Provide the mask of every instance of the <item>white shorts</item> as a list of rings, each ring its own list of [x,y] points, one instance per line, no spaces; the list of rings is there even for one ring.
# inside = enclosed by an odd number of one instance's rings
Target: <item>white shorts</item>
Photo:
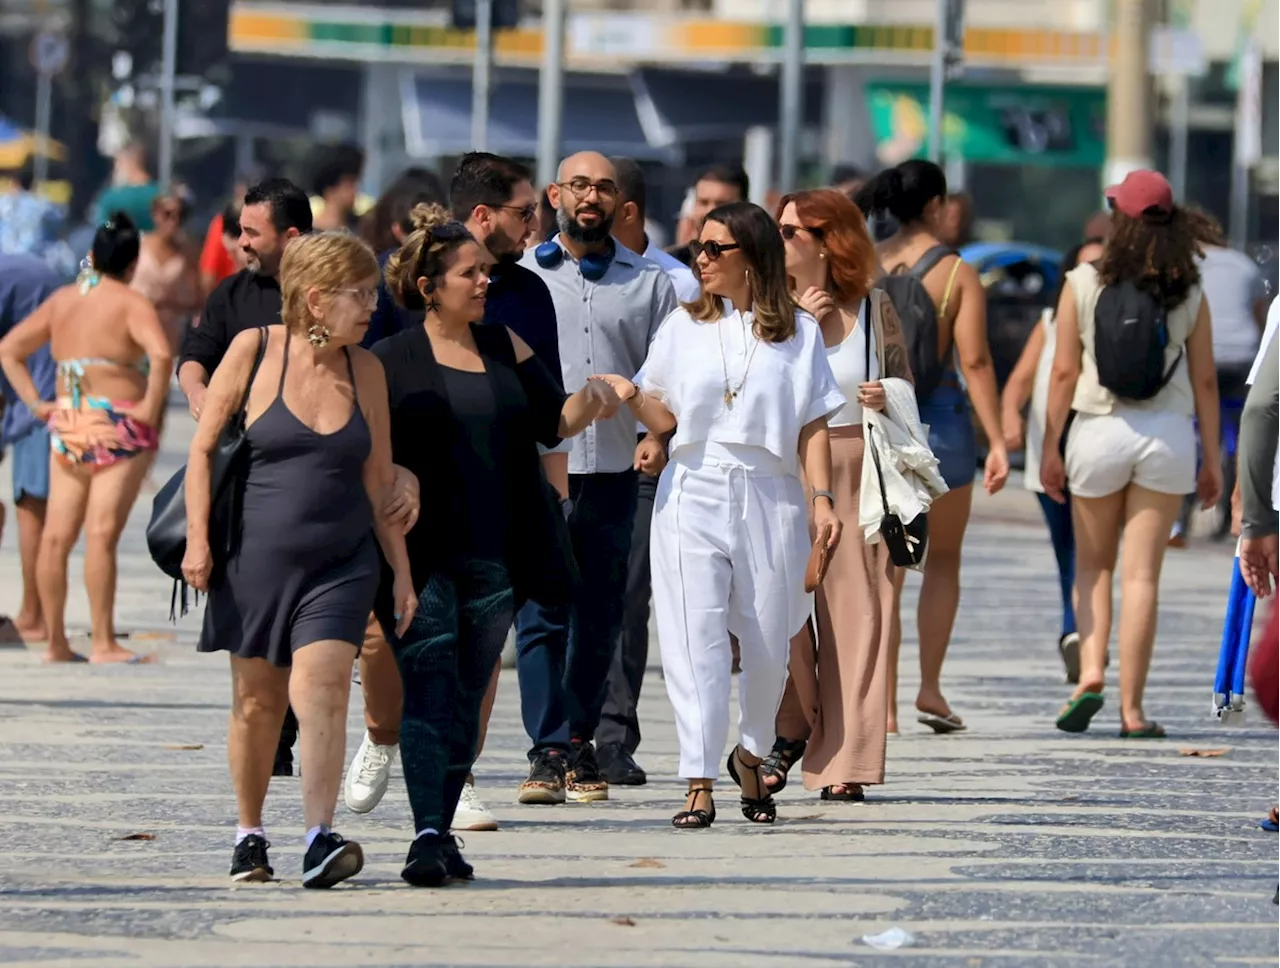
[[[1068,436],[1065,458],[1068,487],[1072,494],[1085,498],[1102,498],[1117,493],[1132,483],[1159,493],[1186,495],[1195,490],[1198,445],[1191,417],[1171,412],[1118,407],[1109,415],[1076,414]]]

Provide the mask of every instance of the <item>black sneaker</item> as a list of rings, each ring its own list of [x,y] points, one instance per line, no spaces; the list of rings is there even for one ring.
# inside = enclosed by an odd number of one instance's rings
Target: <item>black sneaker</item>
[[[620,744],[605,744],[596,751],[602,777],[611,785],[630,786],[640,786],[647,784],[647,774],[635,761],[629,751]]]
[[[268,861],[268,849],[270,845],[265,839],[257,835],[251,834],[235,846],[230,873],[231,878],[234,882],[249,883],[260,883],[272,881],[274,872]]]
[[[359,872],[363,866],[363,853],[359,843],[346,841],[338,833],[330,832],[316,837],[306,852],[304,860],[303,887],[321,889],[329,888]]]
[[[574,740],[571,745],[568,768],[566,774],[567,798],[576,802],[587,802],[604,801],[609,799],[608,782],[602,777],[597,762],[594,747],[590,741]]]
[[[462,860],[455,844],[446,845],[446,839],[437,834],[425,834],[416,838],[411,845],[401,876],[403,880],[415,887],[436,887],[443,886],[451,875],[448,864],[450,851],[457,856],[458,860]]]
[[[563,804],[566,799],[566,757],[562,751],[554,749],[544,749],[536,752],[531,759],[529,776],[521,785],[518,796],[518,802],[525,804],[540,804],[544,805]]]
[[[455,836],[451,834],[443,836],[441,851],[448,876],[453,879],[462,880],[474,880],[474,868],[463,857],[460,852],[460,848],[466,845]]]

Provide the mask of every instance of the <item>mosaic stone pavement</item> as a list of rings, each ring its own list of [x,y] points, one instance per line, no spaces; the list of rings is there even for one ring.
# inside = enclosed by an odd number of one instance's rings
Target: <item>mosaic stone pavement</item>
[[[938,738],[912,723],[888,747],[888,782],[860,805],[823,804],[794,784],[780,797],[780,823],[764,830],[745,823],[726,790],[715,828],[690,834],[668,827],[680,799],[670,708],[656,667],[646,683],[642,761],[653,778],[647,787],[616,791],[608,804],[521,808],[514,800],[525,757],[514,672],[506,672],[478,779],[502,830],[465,837],[479,881],[437,892],[414,891],[398,881],[410,818],[398,769],[383,805],[366,818],[339,811],[339,830],[362,843],[370,862],[356,882],[327,893],[302,891],[299,781],[273,780],[267,818],[280,884],[232,889],[226,883],[234,813],[223,745],[229,683],[224,660],[194,654],[196,619],[168,625],[169,587],[147,560],[141,533],[149,496],[135,514],[122,546],[120,620],[138,648],[160,655],[156,666],[106,669],[44,667],[35,652],[0,651],[0,964],[92,966],[559,966],[849,966],[888,962],[908,966],[1182,966],[1277,963],[1277,839],[1256,827],[1277,791],[1277,733],[1259,719],[1224,729],[1209,714],[1209,696],[1230,562],[1226,547],[1201,544],[1168,558],[1149,710],[1171,729],[1167,741],[1120,742],[1114,704],[1084,737],[1057,734],[1051,722],[1066,692],[1056,654],[1056,586],[1046,537],[1029,494],[1014,488],[996,499],[979,499],[966,551],[963,603],[945,679],[953,705],[971,725],[968,734]],[[19,580],[12,534],[0,552],[0,612],[16,607]],[[156,479],[178,466],[189,422],[176,415]],[[883,953],[861,940],[897,927],[911,935],[907,945]],[[83,629],[87,618],[77,559],[72,570],[71,622]],[[904,645],[904,709],[915,693],[915,645]],[[349,743],[357,743],[362,725],[358,694],[349,717]],[[1214,759],[1180,755],[1185,749],[1226,749]]]

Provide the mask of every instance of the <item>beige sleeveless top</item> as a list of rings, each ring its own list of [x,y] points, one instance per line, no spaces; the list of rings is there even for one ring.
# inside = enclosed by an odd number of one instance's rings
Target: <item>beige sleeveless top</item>
[[[1080,337],[1083,348],[1080,373],[1072,403],[1073,409],[1086,414],[1103,415],[1112,413],[1118,405],[1132,409],[1179,413],[1190,416],[1194,413],[1194,401],[1185,351],[1168,384],[1153,398],[1144,401],[1122,400],[1099,385],[1095,352],[1095,311],[1102,288],[1096,268],[1091,264],[1082,264],[1066,276],[1076,303]],[[1197,286],[1191,290],[1186,300],[1168,313],[1169,343],[1166,349],[1166,367],[1172,363],[1195,327],[1202,299],[1201,289]]]

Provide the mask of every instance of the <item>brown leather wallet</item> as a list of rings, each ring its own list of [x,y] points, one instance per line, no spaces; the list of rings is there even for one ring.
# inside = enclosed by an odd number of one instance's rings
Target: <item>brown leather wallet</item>
[[[825,577],[830,559],[829,543],[832,530],[831,524],[827,524],[823,527],[812,548],[807,564],[805,575],[805,589],[807,593],[812,593],[820,586]]]

